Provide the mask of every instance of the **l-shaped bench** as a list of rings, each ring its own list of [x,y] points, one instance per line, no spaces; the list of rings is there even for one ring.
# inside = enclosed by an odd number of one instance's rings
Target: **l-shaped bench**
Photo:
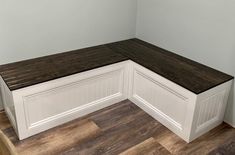
[[[1,84],[4,108],[18,136],[21,140],[33,135],[95,111],[123,100],[129,99],[149,114],[171,130],[187,142],[191,141],[222,123],[229,93],[231,85],[233,81],[233,77],[183,57],[162,49],[138,39],[132,39],[58,54],[4,65],[0,66]]]

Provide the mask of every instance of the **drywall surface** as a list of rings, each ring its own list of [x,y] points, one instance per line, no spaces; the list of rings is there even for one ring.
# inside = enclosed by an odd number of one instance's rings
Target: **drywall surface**
[[[135,37],[137,0],[40,0],[36,1],[30,0],[0,0],[0,64],[8,63],[22,60],[71,50],[117,41],[123,40]],[[1,108],[1,99],[0,101],[0,110]]]
[[[60,52],[92,46],[100,44],[122,40],[132,38],[135,36],[136,19],[136,0],[57,0],[41,0],[37,1],[27,0],[14,0],[8,1],[4,0],[0,0],[1,3],[0,8],[0,64],[3,64],[16,61]]]
[[[138,0],[137,15],[137,20],[136,37],[152,43],[156,45],[179,54],[207,65],[235,76],[235,17],[234,19],[235,11],[235,0],[229,0],[225,1],[221,0],[198,0],[194,1],[188,0],[179,0],[175,1],[169,0]],[[225,121],[235,126],[235,116],[234,85],[229,99],[229,103],[225,117]]]

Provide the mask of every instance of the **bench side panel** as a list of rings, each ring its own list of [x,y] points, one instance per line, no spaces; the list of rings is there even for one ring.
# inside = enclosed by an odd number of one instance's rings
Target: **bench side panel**
[[[128,62],[123,62],[116,64],[112,65],[89,71],[78,74],[42,84],[20,90],[14,92],[14,99],[17,106],[18,120],[20,134],[18,138],[23,139],[35,134],[85,115],[126,99],[127,99],[128,85]]]
[[[195,109],[196,99],[197,95],[170,81],[147,69],[133,62],[133,67],[131,80],[132,85],[129,93],[131,101],[132,101],[141,108],[157,120],[168,128],[189,143],[189,138],[192,124],[194,111]]]
[[[12,92],[10,91],[6,84],[3,80],[1,76],[0,77],[0,78],[1,95],[0,96],[2,97],[1,99],[3,108],[5,111],[13,127],[16,131],[17,135],[18,133],[16,119],[15,106],[14,104]]]

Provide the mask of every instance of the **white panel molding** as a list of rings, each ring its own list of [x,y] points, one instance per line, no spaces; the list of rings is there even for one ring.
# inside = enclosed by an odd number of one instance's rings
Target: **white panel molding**
[[[203,93],[198,95],[191,92],[180,86],[133,62],[131,66],[131,75],[129,76],[130,82],[129,99],[157,120],[168,128],[187,142],[190,142],[201,135],[207,132],[218,125],[222,123],[229,93],[232,81],[222,84]]]
[[[12,92],[16,113],[16,120],[19,139],[24,139],[28,137],[51,128],[98,110],[123,100],[127,99],[128,85],[128,77],[129,73],[128,68],[129,61],[126,61],[88,71],[62,78],[20,89]]]
[[[197,96],[193,93],[178,85],[143,67],[133,62],[132,65],[132,76],[130,76],[131,82],[131,89],[129,92],[130,100],[157,120],[186,141],[189,142],[189,134],[191,130],[194,109],[196,98]]]
[[[198,95],[196,104],[195,111],[194,119],[192,129],[193,127],[190,138],[191,141],[209,131],[223,122],[225,112],[227,104],[229,94],[232,84],[233,80],[232,80],[225,83],[211,89]]]
[[[26,120],[27,125],[28,123],[28,128],[32,128],[33,124],[40,124],[37,122],[45,122],[60,118],[65,115],[71,114],[85,109],[105,101],[113,99],[113,98],[122,96],[123,70],[119,70],[111,72],[91,78],[72,83],[64,86],[62,86],[42,92],[34,94],[30,94],[29,96],[23,96],[23,103],[25,112]],[[34,113],[34,109],[44,109],[42,115],[36,117]],[[55,107],[54,111],[45,109],[44,108],[45,104],[50,107]],[[43,117],[41,116],[46,115]],[[66,104],[63,103],[66,102]]]
[[[132,96],[139,101],[139,102],[144,104],[144,106],[145,106],[153,111],[154,111],[155,115],[158,115],[154,117],[158,117],[158,120],[161,118],[165,120],[166,121],[167,121],[173,125],[180,130],[182,130],[182,125],[174,120],[170,117],[156,108],[156,107],[153,106],[149,103],[139,96],[137,95]]]
[[[198,113],[199,113],[197,121],[197,125],[196,132],[200,132],[202,130],[207,126],[210,124],[214,123],[214,122],[219,120],[219,114],[222,112],[218,111],[222,109],[223,100],[225,95],[225,90],[217,94],[215,94],[207,98],[201,102],[199,103],[198,108],[199,106]]]
[[[211,89],[200,94],[196,94],[155,73],[136,63],[130,60],[80,73],[50,81],[20,89],[11,92],[6,85],[1,77],[0,78],[4,107],[7,114],[16,131],[19,139],[24,139],[33,135],[75,119],[126,99],[130,99],[134,103],[150,115],[168,128],[187,142],[190,142],[223,122],[223,119],[230,89],[232,84],[232,80]]]
[[[142,72],[136,69],[136,71],[135,69],[136,73],[142,76],[152,82],[165,90],[179,98],[187,102],[188,100],[188,98],[180,93],[175,91],[176,90],[174,90],[170,88],[164,84],[157,81],[142,73],[140,73]]]
[[[82,112],[82,111],[87,109],[92,108],[95,106],[98,106],[99,104],[103,104],[103,103],[108,101],[122,96],[121,92],[116,94],[112,95],[105,98],[103,98],[99,100],[97,100],[88,104],[84,105],[80,107],[75,108],[67,111],[45,119],[37,122],[36,123],[28,124],[28,128],[31,129],[35,128],[39,126],[41,126],[47,123],[49,123],[56,120],[61,119],[64,117],[66,117],[70,115],[72,115],[76,113]]]

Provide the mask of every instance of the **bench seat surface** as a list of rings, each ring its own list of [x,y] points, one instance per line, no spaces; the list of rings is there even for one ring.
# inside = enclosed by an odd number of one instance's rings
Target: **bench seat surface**
[[[123,61],[128,60],[128,58],[118,53],[114,52],[104,45],[93,47],[63,53],[42,57],[28,60],[9,64],[4,65],[0,66],[0,74],[7,85],[11,91],[41,83],[59,78],[90,70],[93,69],[115,63]]]
[[[111,49],[121,54],[126,56],[135,62],[156,73],[177,84],[196,94],[199,94],[219,85],[226,82],[234,78],[229,75],[194,61],[181,56],[158,47],[138,39],[131,39],[129,40],[123,41],[111,44],[109,46]]]
[[[130,59],[135,62],[164,77],[169,80],[197,94],[201,93],[219,85],[233,79],[233,77],[221,72],[201,64],[178,55],[137,39],[128,40],[102,45],[94,47],[77,50],[53,55],[32,59],[0,66],[0,74],[11,91],[37,84],[63,77],[82,72],[123,61]]]

